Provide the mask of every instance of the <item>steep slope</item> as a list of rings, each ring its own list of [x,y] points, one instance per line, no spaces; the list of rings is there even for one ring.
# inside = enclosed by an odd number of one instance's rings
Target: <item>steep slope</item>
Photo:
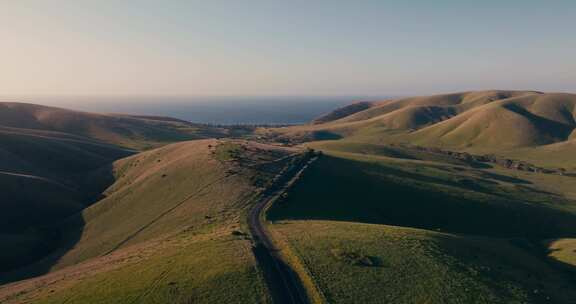
[[[0,103],[0,125],[15,128],[56,131],[82,136],[133,149],[146,149],[177,141],[223,136],[223,130],[171,118],[148,116],[134,116],[115,114],[99,114],[74,111],[51,107],[21,103]]]
[[[104,193],[105,197],[78,214],[67,219],[60,227],[68,244],[40,262],[5,275],[3,279],[7,281],[44,272],[50,267],[50,273],[44,276],[0,287],[0,301],[10,299],[15,302],[54,303],[70,298],[86,303],[100,302],[113,299],[115,303],[149,302],[194,303],[209,303],[214,300],[232,304],[242,298],[246,302],[260,302],[266,295],[244,232],[243,223],[246,212],[261,189],[299,154],[297,150],[242,141],[216,140],[200,140],[173,144],[138,154],[115,162],[112,169],[115,181]],[[128,279],[135,272],[143,274],[136,280]],[[151,284],[159,289],[148,291]],[[121,285],[110,285],[104,282],[116,282]],[[123,287],[126,281],[131,281],[127,288]],[[176,283],[178,292],[173,292]]]

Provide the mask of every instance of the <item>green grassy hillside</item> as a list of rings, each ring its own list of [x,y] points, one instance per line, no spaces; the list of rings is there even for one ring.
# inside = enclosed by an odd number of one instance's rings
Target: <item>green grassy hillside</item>
[[[112,162],[136,153],[132,149],[144,149],[172,142],[221,134],[222,130],[193,124],[172,118],[99,114],[95,114],[21,103],[0,103],[0,186],[2,190],[0,197],[0,236],[4,250],[0,262],[0,271],[6,271],[31,263],[57,248],[64,237],[60,229],[55,228],[56,224],[83,209],[100,198],[100,193],[114,181]],[[77,228],[68,233],[71,239],[78,237]]]
[[[576,155],[576,139],[570,139],[570,140],[553,144],[537,147],[517,149],[511,151],[507,151],[500,153],[514,158],[526,160],[534,163],[552,167],[563,167],[576,172],[576,160],[573,155]]]
[[[275,230],[285,237],[292,249],[301,259],[321,290],[327,303],[564,303],[572,303],[576,295],[569,275],[549,264],[530,249],[530,244],[517,240],[474,237],[392,226],[328,221],[284,221],[274,226]]]
[[[185,232],[174,235],[169,238],[130,247],[99,258],[92,259],[80,264],[65,268],[40,277],[11,284],[0,287],[0,302],[5,303],[168,303],[263,303],[269,302],[265,285],[256,266],[250,247],[250,241],[230,235],[230,231],[223,230],[210,233],[196,235]]]
[[[498,303],[571,303],[575,299],[574,284],[576,277],[572,247],[576,220],[576,196],[574,192],[574,177],[516,171],[489,166],[475,167],[460,161],[397,146],[351,143],[344,141],[311,143],[307,146],[324,151],[324,155],[310,167],[284,198],[267,212],[273,228],[285,241],[288,246],[283,249],[299,257],[327,303]]]
[[[72,299],[85,303],[131,303],[135,301],[149,303],[169,302],[174,303],[229,303],[266,301],[267,294],[250,250],[250,244],[245,235],[244,220],[248,209],[261,188],[288,163],[295,150],[241,141],[200,140],[173,144],[138,154],[115,162],[111,170],[116,181],[103,193],[105,197],[60,225],[60,230],[64,232],[66,246],[39,262],[5,275],[4,280],[11,280],[50,269],[47,275],[0,287],[0,298],[20,303],[28,301],[36,303],[58,303],[64,299]],[[86,268],[96,264],[98,269],[82,270]]]
[[[402,160],[339,152],[323,157],[310,168],[302,179],[288,194],[287,198],[271,209],[269,215],[271,220],[302,219],[325,219],[396,225],[459,233],[508,237],[546,238],[572,235],[576,226],[576,204],[561,193],[555,194],[542,191],[531,181],[500,174],[485,170],[453,165]]]

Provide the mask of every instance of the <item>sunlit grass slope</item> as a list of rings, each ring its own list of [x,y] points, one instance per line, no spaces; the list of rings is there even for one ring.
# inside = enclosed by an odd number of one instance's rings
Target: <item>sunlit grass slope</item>
[[[558,161],[547,164],[575,166],[569,156],[574,150],[574,137],[576,125],[576,95],[565,93],[547,93],[528,91],[479,91],[395,99],[365,103],[361,108],[353,105],[336,110],[323,116],[313,124],[264,130],[259,131],[261,136],[285,142],[297,142],[330,139],[344,139],[351,142],[376,144],[389,143],[409,143],[413,145],[434,146],[449,149],[522,156],[538,160],[553,151],[561,157]]]
[[[562,239],[558,239],[548,240],[544,243],[549,247],[549,256],[560,263],[560,265],[571,266],[570,268],[576,267],[576,238],[566,238]]]
[[[292,248],[304,262],[328,303],[572,303],[576,296],[575,288],[567,274],[551,266],[531,252],[530,245],[518,240],[498,239],[455,235],[424,230],[381,225],[323,221],[289,221],[274,225],[274,229],[286,238]]]
[[[114,174],[118,180],[104,193],[107,197],[82,212],[81,216],[84,223],[80,240],[58,263],[58,267],[68,265],[124,247],[185,229],[192,233],[206,232],[217,227],[239,223],[241,216],[239,211],[247,207],[254,195],[255,186],[253,181],[261,175],[265,176],[275,173],[260,171],[256,168],[247,167],[249,159],[242,164],[234,164],[232,159],[222,159],[218,157],[222,149],[240,149],[269,159],[260,160],[256,163],[274,159],[278,156],[286,155],[288,151],[278,148],[268,148],[264,145],[221,142],[214,140],[203,140],[174,144],[146,152],[118,161],[114,166]]]
[[[551,144],[568,140],[576,125],[576,94],[535,94],[501,100],[477,108],[429,127],[417,131],[406,138],[412,142],[420,143],[428,145],[439,145],[460,148],[476,147],[486,149],[500,149],[535,146]]]
[[[55,303],[69,297],[85,303],[108,303],[112,298],[118,303],[142,302],[147,303],[234,303],[239,300],[250,304],[266,295],[251,254],[249,241],[245,237],[244,219],[248,209],[261,188],[290,161],[296,150],[242,141],[216,140],[200,140],[169,145],[132,156],[115,162],[112,169],[115,181],[104,193],[106,197],[66,221],[60,228],[68,234],[71,246],[53,254],[58,261],[45,260],[20,271],[28,271],[51,262],[51,272],[47,275],[26,281],[34,287],[20,296],[18,283],[0,289],[9,298],[14,297],[16,303],[31,294],[40,293],[33,303]],[[52,294],[48,289],[37,290],[45,281],[60,272],[63,277],[56,287],[65,286],[67,290]],[[103,264],[103,271],[88,272],[80,279],[65,274],[79,271],[87,263]],[[132,255],[121,268],[115,268],[116,258],[124,253]]]
[[[54,272],[44,276],[0,287],[0,302],[7,303],[173,303],[265,303],[268,299],[265,285],[261,278],[252,254],[250,242],[230,235],[229,231],[222,230],[213,233],[194,235],[182,233],[161,241],[152,242],[120,250],[112,254]]]

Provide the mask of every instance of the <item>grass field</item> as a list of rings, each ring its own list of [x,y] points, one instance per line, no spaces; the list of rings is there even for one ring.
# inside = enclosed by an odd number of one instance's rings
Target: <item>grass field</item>
[[[321,289],[328,303],[570,303],[576,296],[567,274],[552,267],[534,254],[512,240],[453,235],[417,229],[380,225],[327,221],[283,221],[273,226],[276,231],[285,236],[303,261]]]
[[[261,278],[252,254],[249,241],[232,236],[229,231],[223,231],[193,236],[188,233],[182,233],[176,236],[121,250],[113,254],[60,270],[45,276],[0,288],[0,302],[7,303],[134,303],[267,303],[268,299],[265,285]]]
[[[111,169],[116,181],[103,193],[104,198],[58,226],[64,233],[64,246],[39,262],[4,275],[3,279],[7,282],[50,271],[46,275],[3,286],[0,290],[0,295],[16,303],[61,303],[63,299],[77,303],[235,303],[267,302],[267,293],[255,264],[244,223],[247,212],[260,188],[287,164],[288,157],[296,150],[242,141],[214,140],[202,140],[174,144],[142,153],[117,161]],[[84,275],[83,267],[91,268]],[[55,283],[45,283],[57,277]]]
[[[269,212],[270,220],[305,219],[323,219],[385,224],[450,232],[497,236],[514,236],[543,238],[573,235],[576,222],[576,210],[574,202],[560,195],[541,191],[528,181],[483,170],[443,164],[401,160],[339,152],[332,152],[312,165],[301,180],[289,192],[286,199],[276,204]]]
[[[392,143],[405,141],[469,151],[498,148],[503,155],[548,166],[576,167],[572,156],[575,100],[572,94],[543,94],[535,92],[486,91],[412,98],[360,104],[326,115],[316,124],[257,131],[258,140],[277,139],[289,143],[316,140],[302,145],[324,152],[266,213],[285,261],[297,272],[317,303],[576,303],[576,176],[513,170],[487,163],[473,163]],[[169,142],[217,134],[182,121],[165,118],[100,115],[24,105],[0,104],[0,116],[9,127],[0,127],[0,172],[5,197],[2,207],[13,212],[0,215],[0,241],[5,249],[0,255],[0,303],[267,303],[271,301],[261,270],[256,265],[246,225],[247,212],[261,192],[280,171],[290,165],[297,149],[246,141],[208,139],[164,145]],[[102,142],[141,150],[163,145],[116,161],[132,152]]]
[[[297,254],[310,275],[328,303],[571,303],[576,297],[574,290],[575,275],[573,245],[576,210],[573,177],[525,172],[487,166],[475,168],[455,161],[388,146],[347,142],[343,141],[308,143],[309,147],[321,150],[325,153],[289,191],[286,197],[269,210],[268,216],[274,230],[286,239],[292,252]]]

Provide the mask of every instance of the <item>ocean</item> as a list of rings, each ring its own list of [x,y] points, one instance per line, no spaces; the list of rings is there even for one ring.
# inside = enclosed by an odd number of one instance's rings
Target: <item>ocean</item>
[[[308,122],[322,114],[344,105],[357,101],[387,99],[383,96],[40,96],[6,96],[0,97],[0,101],[8,101],[23,102],[61,107],[74,110],[107,113],[119,113],[141,115],[153,115],[168,116],[194,122],[216,124],[299,124]]]

